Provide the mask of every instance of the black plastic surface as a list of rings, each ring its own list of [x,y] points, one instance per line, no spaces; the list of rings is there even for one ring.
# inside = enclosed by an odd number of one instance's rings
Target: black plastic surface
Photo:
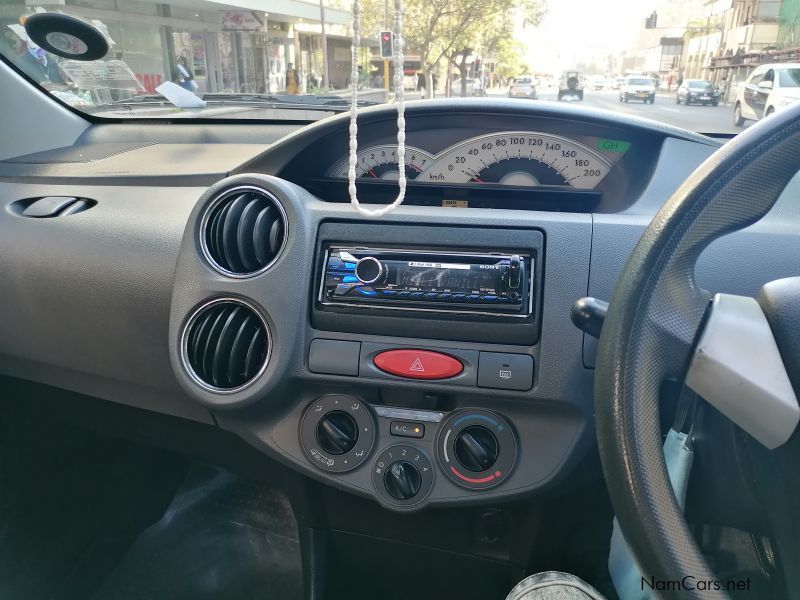
[[[319,339],[313,339],[310,346],[308,363],[309,370],[316,373],[357,376],[359,372],[359,359],[361,347],[361,343],[335,340]]]

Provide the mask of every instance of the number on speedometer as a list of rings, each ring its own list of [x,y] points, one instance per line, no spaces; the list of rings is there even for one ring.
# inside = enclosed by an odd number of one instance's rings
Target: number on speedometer
[[[356,178],[397,180],[399,176],[399,169],[396,145],[382,145],[366,148],[358,152],[356,166]],[[407,179],[414,179],[426,168],[434,162],[430,154],[414,147],[407,146],[405,150],[405,170]],[[347,178],[349,165],[347,158],[336,165],[329,174],[332,177]]]
[[[529,132],[503,132],[474,138],[455,146],[436,158],[432,165],[421,173],[417,179],[424,182],[469,183],[491,183],[516,186],[568,186],[579,189],[594,189],[610,170],[611,166],[603,157],[583,145],[558,136]]]

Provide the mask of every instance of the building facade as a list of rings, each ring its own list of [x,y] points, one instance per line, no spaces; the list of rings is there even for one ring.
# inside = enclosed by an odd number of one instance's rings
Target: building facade
[[[1,49],[7,56],[26,49],[20,44],[18,23],[24,16],[37,10],[60,11],[90,20],[104,28],[113,44],[108,59],[122,61],[134,75],[139,89],[134,93],[153,93],[162,81],[181,79],[180,65],[189,72],[196,93],[279,93],[287,89],[287,72],[291,64],[298,76],[299,91],[305,91],[311,79],[312,62],[307,57],[316,48],[321,59],[320,3],[297,0],[228,0],[221,2],[194,0],[165,3],[148,0],[46,0],[40,1],[6,0],[0,4]],[[324,14],[328,26],[346,31],[351,19],[349,12],[328,7]],[[329,52],[331,73],[343,71],[341,50]],[[299,30],[306,24],[316,25],[319,31],[301,34]],[[302,36],[306,36],[306,55],[303,54]],[[323,70],[320,62],[316,68],[320,77]]]

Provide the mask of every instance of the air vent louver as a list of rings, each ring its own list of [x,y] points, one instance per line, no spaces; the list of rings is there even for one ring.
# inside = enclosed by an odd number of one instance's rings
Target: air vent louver
[[[266,270],[276,259],[284,244],[286,232],[285,214],[276,199],[262,190],[249,187],[239,187],[226,192],[212,204],[206,216],[201,234],[207,257],[217,269],[227,275],[238,277],[252,276]]]
[[[254,309],[240,301],[226,299],[207,304],[196,312],[190,320],[185,336],[184,349],[186,364],[198,381],[215,390],[226,392],[234,391],[250,383],[264,369],[269,355],[270,339],[266,324]]]

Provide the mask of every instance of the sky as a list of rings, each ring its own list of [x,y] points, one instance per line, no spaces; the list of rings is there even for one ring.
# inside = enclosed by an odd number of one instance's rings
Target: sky
[[[629,46],[637,31],[643,27],[644,21],[651,10],[649,2],[641,0],[548,0],[548,13],[538,28],[526,28],[524,32],[519,32],[518,37],[526,42],[529,48],[528,62],[535,71],[550,71],[556,73],[563,69],[570,68],[575,62],[586,61],[589,55],[617,54]]]

